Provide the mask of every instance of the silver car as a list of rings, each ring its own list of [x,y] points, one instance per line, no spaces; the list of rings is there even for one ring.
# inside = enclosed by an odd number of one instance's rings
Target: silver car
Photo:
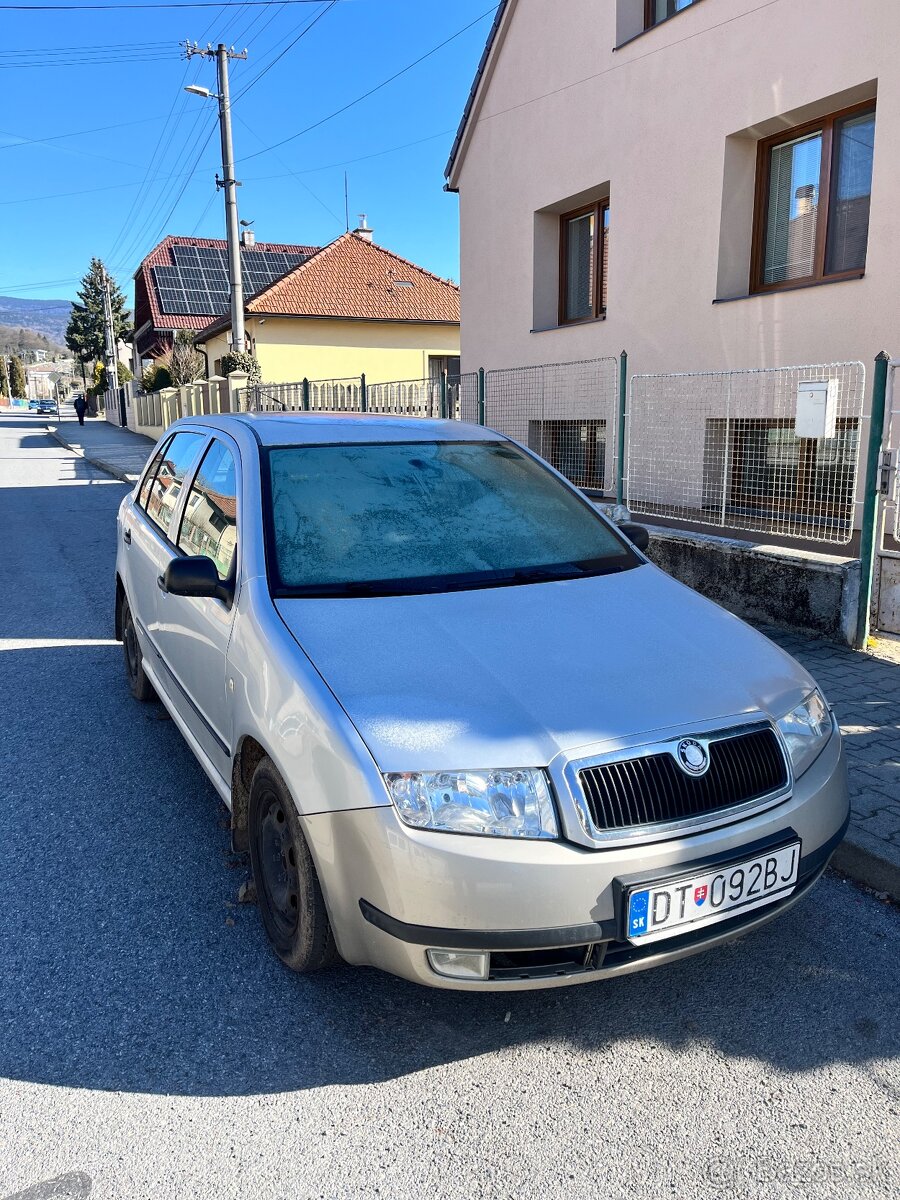
[[[230,811],[234,846],[250,853],[261,918],[277,954],[294,971],[310,971],[341,958],[441,988],[507,990],[586,982],[674,960],[747,932],[800,900],[819,878],[848,824],[848,795],[840,734],[828,705],[808,672],[759,633],[657,569],[645,556],[646,530],[610,524],[580,491],[527,449],[488,429],[452,422],[367,416],[238,414],[177,422],[164,436],[118,516],[116,623],[132,693],[139,701],[159,697]]]

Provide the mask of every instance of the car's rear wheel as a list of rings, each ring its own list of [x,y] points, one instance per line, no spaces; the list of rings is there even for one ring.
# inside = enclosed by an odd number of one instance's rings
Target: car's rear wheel
[[[152,685],[144,672],[142,656],[134,621],[127,598],[123,596],[121,602],[121,627],[126,675],[131,693],[137,701],[146,702],[154,699],[156,695]]]
[[[258,905],[268,937],[281,960],[294,972],[309,972],[334,964],[338,956],[322,892],[311,855],[291,796],[271,761],[263,758],[255,770],[251,786],[248,819],[249,844]]]

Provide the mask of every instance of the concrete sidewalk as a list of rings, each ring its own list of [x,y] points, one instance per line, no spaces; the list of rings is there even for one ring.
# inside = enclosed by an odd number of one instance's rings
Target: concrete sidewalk
[[[834,705],[845,739],[852,801],[851,823],[846,840],[836,854],[832,865],[859,882],[900,902],[900,642],[876,642],[871,651],[859,652],[826,640],[765,626],[763,632],[804,664],[820,684],[828,700]],[[113,426],[101,419],[87,420],[83,429],[73,420],[50,425],[49,432],[62,444],[125,482],[135,483],[154,444],[150,439]]]
[[[75,420],[52,421],[47,431],[62,445],[124,482],[135,484],[155,443],[147,437],[113,425],[101,418],[87,418],[83,427]]]

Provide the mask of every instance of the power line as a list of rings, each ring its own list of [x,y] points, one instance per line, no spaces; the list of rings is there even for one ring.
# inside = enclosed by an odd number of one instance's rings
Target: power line
[[[64,47],[42,47],[38,48],[28,47],[0,51],[0,59],[12,57],[29,56],[37,58],[44,58],[48,55],[68,56],[75,53],[98,49],[97,42],[89,44],[81,44]],[[171,41],[153,43],[144,42],[140,45],[142,49],[156,49],[167,48],[171,46]],[[104,44],[105,49],[114,51],[132,49],[133,43],[122,44]]]
[[[454,129],[446,129],[419,139],[346,160],[306,168],[259,176],[244,176],[244,183],[265,182],[299,176],[347,166],[394,153],[423,144],[452,134]],[[0,200],[0,207],[24,203],[30,203],[95,194],[112,190],[121,190],[141,186],[141,181],[135,180],[129,182],[62,193],[57,192],[20,198]],[[205,168],[190,172],[176,172],[171,174],[154,176],[150,182],[157,183],[201,174]]]
[[[317,24],[319,20],[335,7],[338,0],[330,0],[330,2],[317,13],[313,17],[295,38],[234,97],[235,101],[241,98],[253,87]]]
[[[20,140],[5,146],[0,146],[0,150],[15,148],[22,145],[43,144],[79,136],[83,136],[97,132],[128,127],[130,126],[148,123],[159,120],[159,115],[146,118],[119,123],[56,135],[45,138],[22,138],[16,134],[5,134],[8,136],[20,138]]]
[[[54,69],[62,67],[68,68],[102,66],[110,66],[120,64],[153,63],[171,61],[172,55],[155,55],[151,54],[129,57],[117,57],[113,58],[100,56],[92,58],[73,59],[52,64]],[[36,62],[23,63],[0,63],[0,70],[33,69],[47,69],[48,63]]]
[[[276,156],[281,165],[285,166],[290,176],[295,179],[338,224],[340,226],[342,222],[341,218],[328,206],[306,182],[299,177],[299,174],[292,171],[280,156]],[[243,118],[238,115],[237,119],[257,141],[263,140],[249,126]]]
[[[491,14],[500,6],[495,4],[478,17],[383,81],[333,112],[301,130],[264,149],[243,157],[240,161],[244,162],[276,149],[296,139],[317,128],[345,112],[385,87],[433,55]]]
[[[36,4],[32,5],[14,4],[0,4],[0,11],[36,12],[53,11],[78,13],[88,11],[119,11],[180,9],[231,8],[267,6],[273,0],[234,0],[224,4],[219,0],[177,0],[177,2],[150,3],[102,4]],[[280,3],[292,5],[318,3],[321,0],[279,0]]]

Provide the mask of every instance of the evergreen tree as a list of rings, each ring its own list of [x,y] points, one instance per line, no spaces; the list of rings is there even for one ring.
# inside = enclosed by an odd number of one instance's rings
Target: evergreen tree
[[[103,359],[105,351],[103,286],[104,267],[101,260],[93,257],[89,270],[82,279],[80,288],[77,294],[79,303],[74,304],[65,336],[65,343],[83,365],[93,360]],[[132,336],[131,315],[126,307],[125,298],[115,281],[110,277],[110,293],[114,330],[117,340],[130,341]]]
[[[21,359],[17,356],[13,356],[11,360],[10,380],[11,396],[19,398],[25,398],[27,394],[26,374]]]
[[[9,383],[7,371],[6,359],[5,355],[0,354],[0,397],[4,397],[8,398],[10,394]]]

